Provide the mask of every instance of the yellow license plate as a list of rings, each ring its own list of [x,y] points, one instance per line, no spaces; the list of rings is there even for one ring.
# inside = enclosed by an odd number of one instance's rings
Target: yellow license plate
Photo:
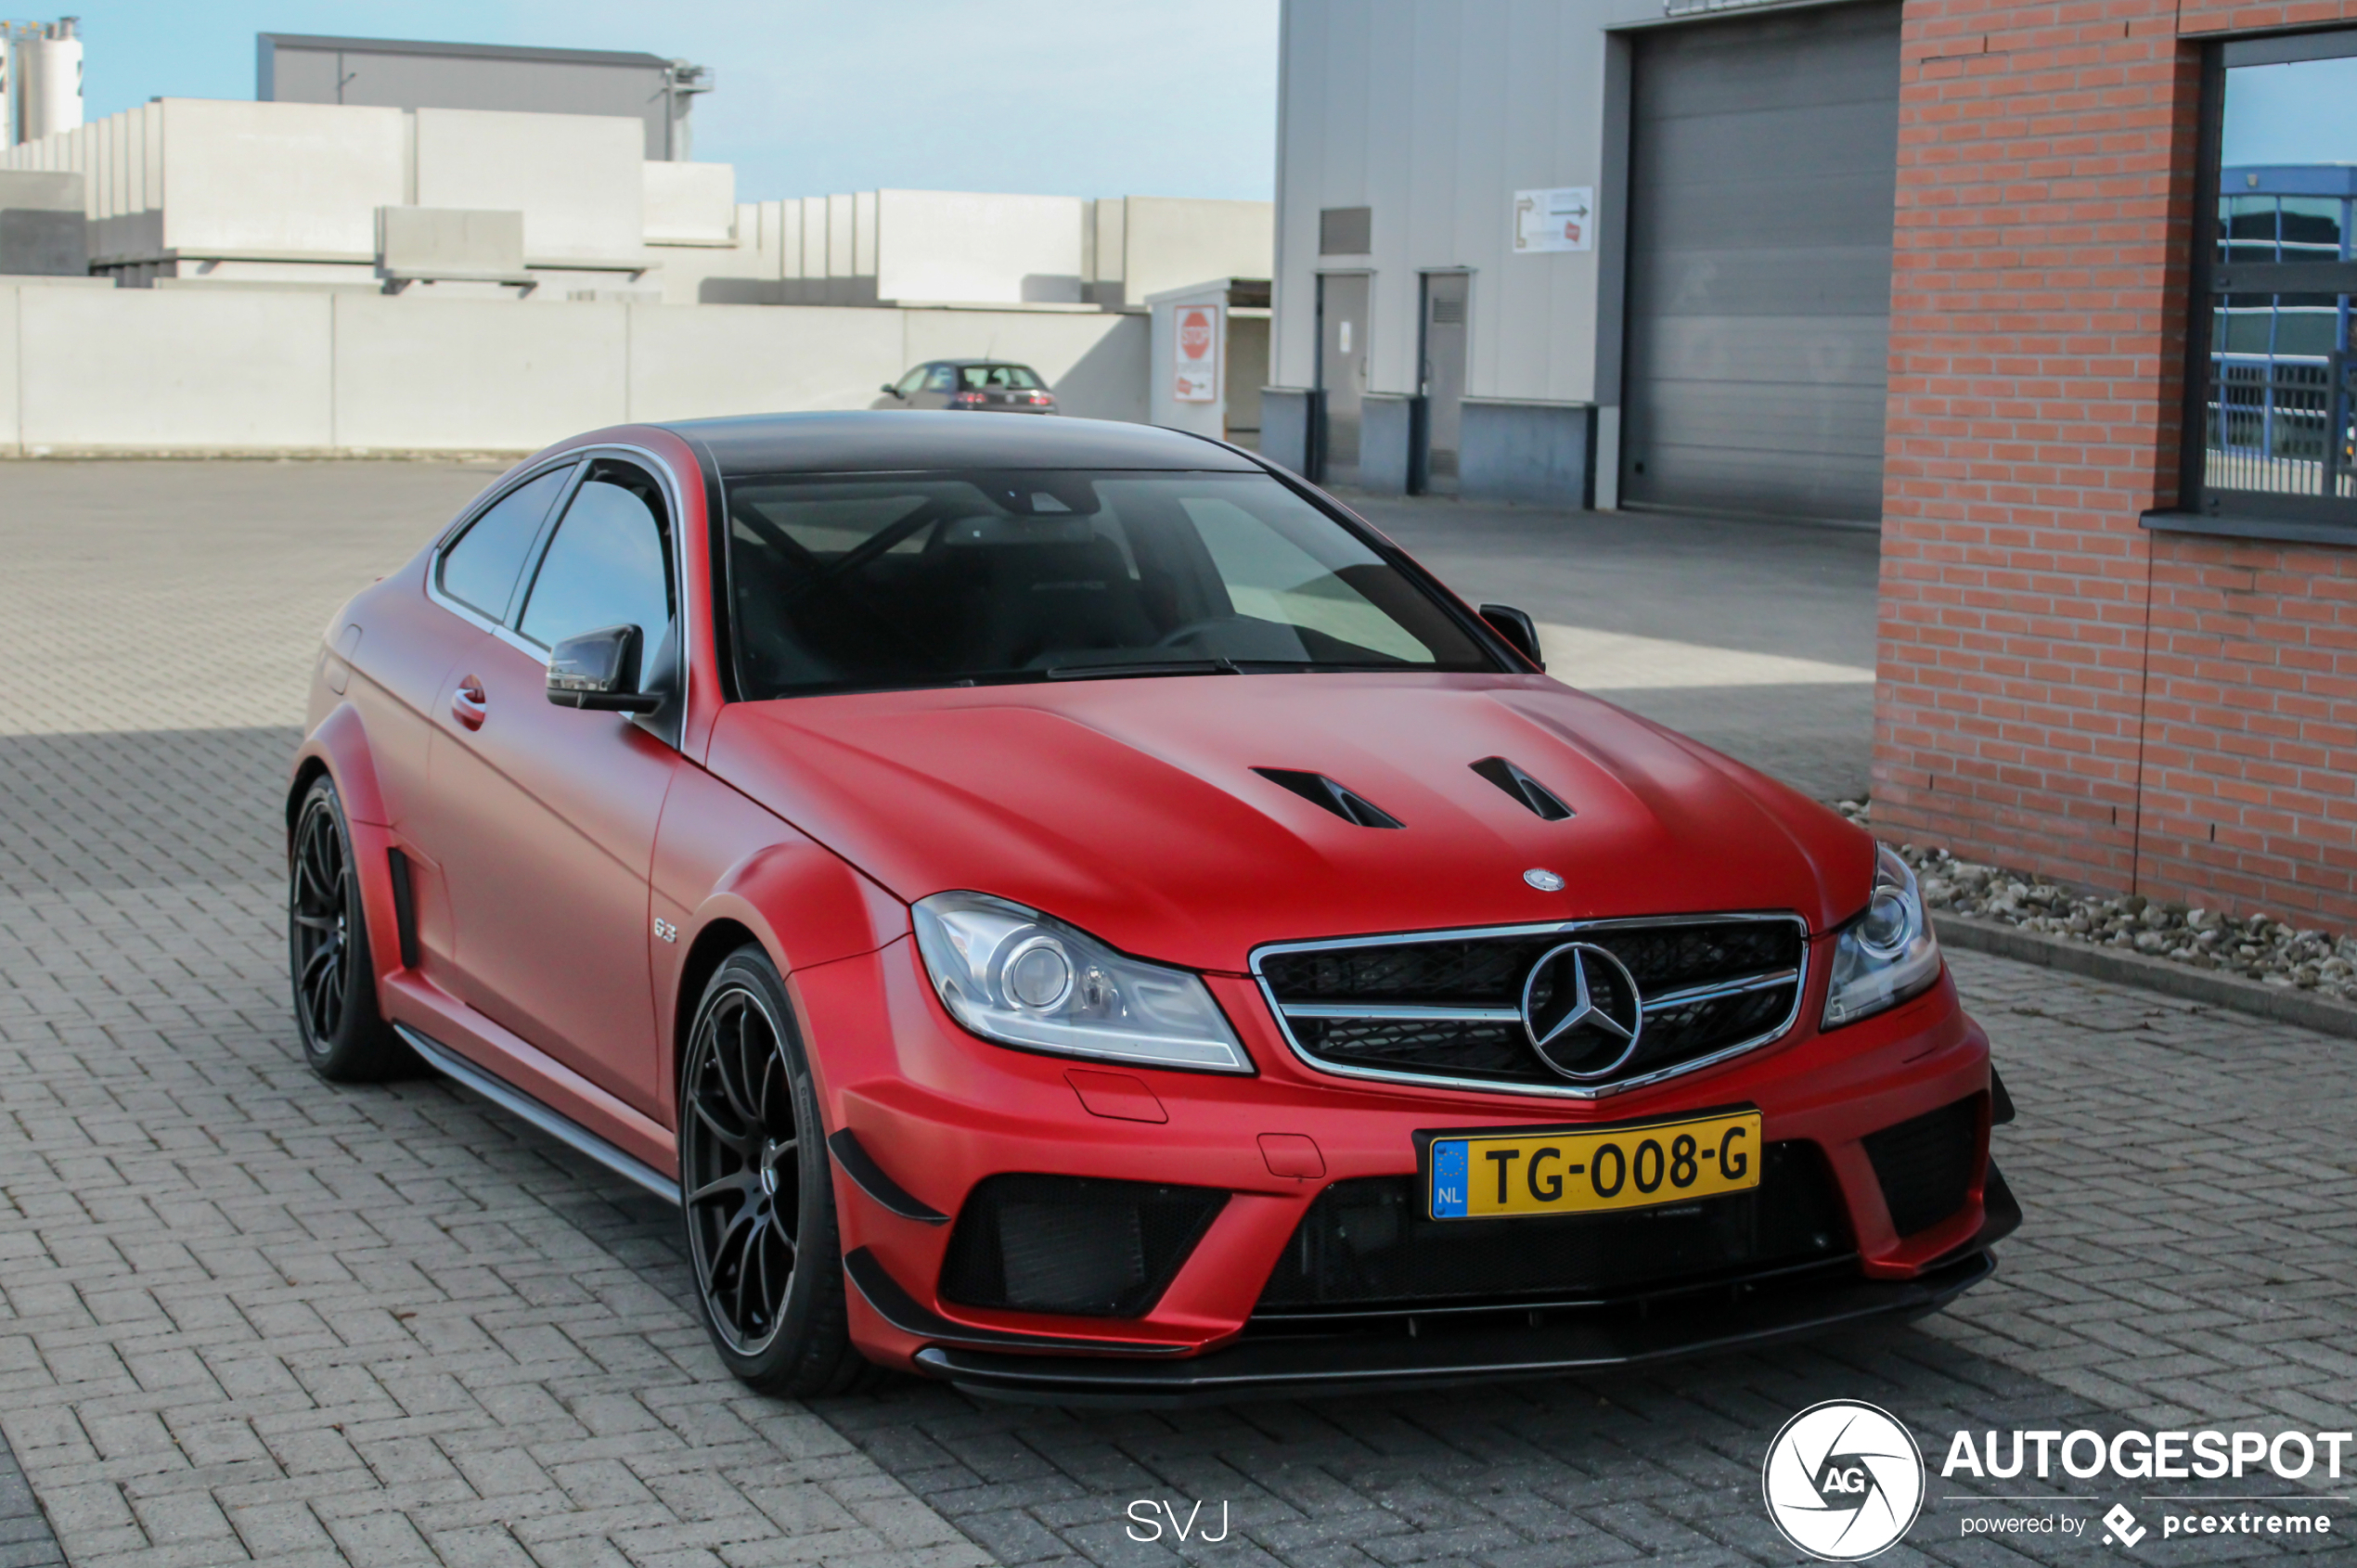
[[[1435,1136],[1430,1145],[1429,1212],[1435,1220],[1573,1214],[1633,1209],[1748,1190],[1759,1186],[1761,1114],[1755,1110],[1672,1121],[1595,1129]]]

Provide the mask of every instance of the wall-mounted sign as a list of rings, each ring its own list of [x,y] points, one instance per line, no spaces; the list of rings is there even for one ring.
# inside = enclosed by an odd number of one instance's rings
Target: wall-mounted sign
[[[1217,401],[1221,339],[1220,306],[1216,304],[1183,305],[1175,310],[1174,399],[1183,403],[1210,403]]]
[[[1595,221],[1593,186],[1516,191],[1513,202],[1513,249],[1516,253],[1591,251]]]

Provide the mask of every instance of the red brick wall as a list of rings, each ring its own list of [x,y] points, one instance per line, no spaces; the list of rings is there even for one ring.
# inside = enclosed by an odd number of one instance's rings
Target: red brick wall
[[[2075,882],[2357,930],[2357,551],[2198,541],[2143,530],[2138,515],[2175,500],[2202,33],[2357,19],[2357,0],[2239,6],[2170,0],[1909,0],[1904,20],[1874,812],[1877,831]]]

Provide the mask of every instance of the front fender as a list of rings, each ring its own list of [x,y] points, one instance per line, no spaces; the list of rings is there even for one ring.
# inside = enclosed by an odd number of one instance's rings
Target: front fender
[[[784,973],[876,950],[911,931],[907,906],[832,854],[807,839],[768,845],[747,855],[722,878],[695,915],[698,930],[718,919],[732,919],[755,932]]]
[[[664,1021],[663,1090],[667,1099],[675,1090],[677,1059],[706,979],[747,932],[767,951],[793,992],[796,972],[882,947],[910,930],[906,906],[835,855],[733,790],[692,770],[684,770],[666,805],[656,854],[652,912],[658,924],[650,938],[659,1017]],[[823,1075],[821,1032],[802,1019],[816,1071]]]
[[[311,778],[323,770],[334,783],[349,829],[374,974],[380,980],[401,967],[399,935],[388,854],[394,842],[365,727],[356,710],[347,701],[331,710],[302,742],[290,765],[285,812],[289,854],[302,795]]]
[[[333,778],[349,823],[354,826],[388,827],[389,820],[366,730],[357,710],[348,700],[333,708],[302,742],[290,765],[287,816],[290,834],[301,789],[310,773],[322,764]]]

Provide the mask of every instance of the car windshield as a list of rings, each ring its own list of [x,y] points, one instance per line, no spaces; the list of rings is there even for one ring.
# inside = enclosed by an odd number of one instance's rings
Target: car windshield
[[[1043,384],[1029,367],[1018,365],[981,365],[961,366],[960,372],[963,387],[969,390],[1037,390]]]
[[[1306,500],[1265,474],[996,471],[986,473],[751,479],[730,484],[728,565],[740,689],[752,700],[838,690],[1106,676],[1339,670],[1495,670],[1501,667],[1424,587]]]

